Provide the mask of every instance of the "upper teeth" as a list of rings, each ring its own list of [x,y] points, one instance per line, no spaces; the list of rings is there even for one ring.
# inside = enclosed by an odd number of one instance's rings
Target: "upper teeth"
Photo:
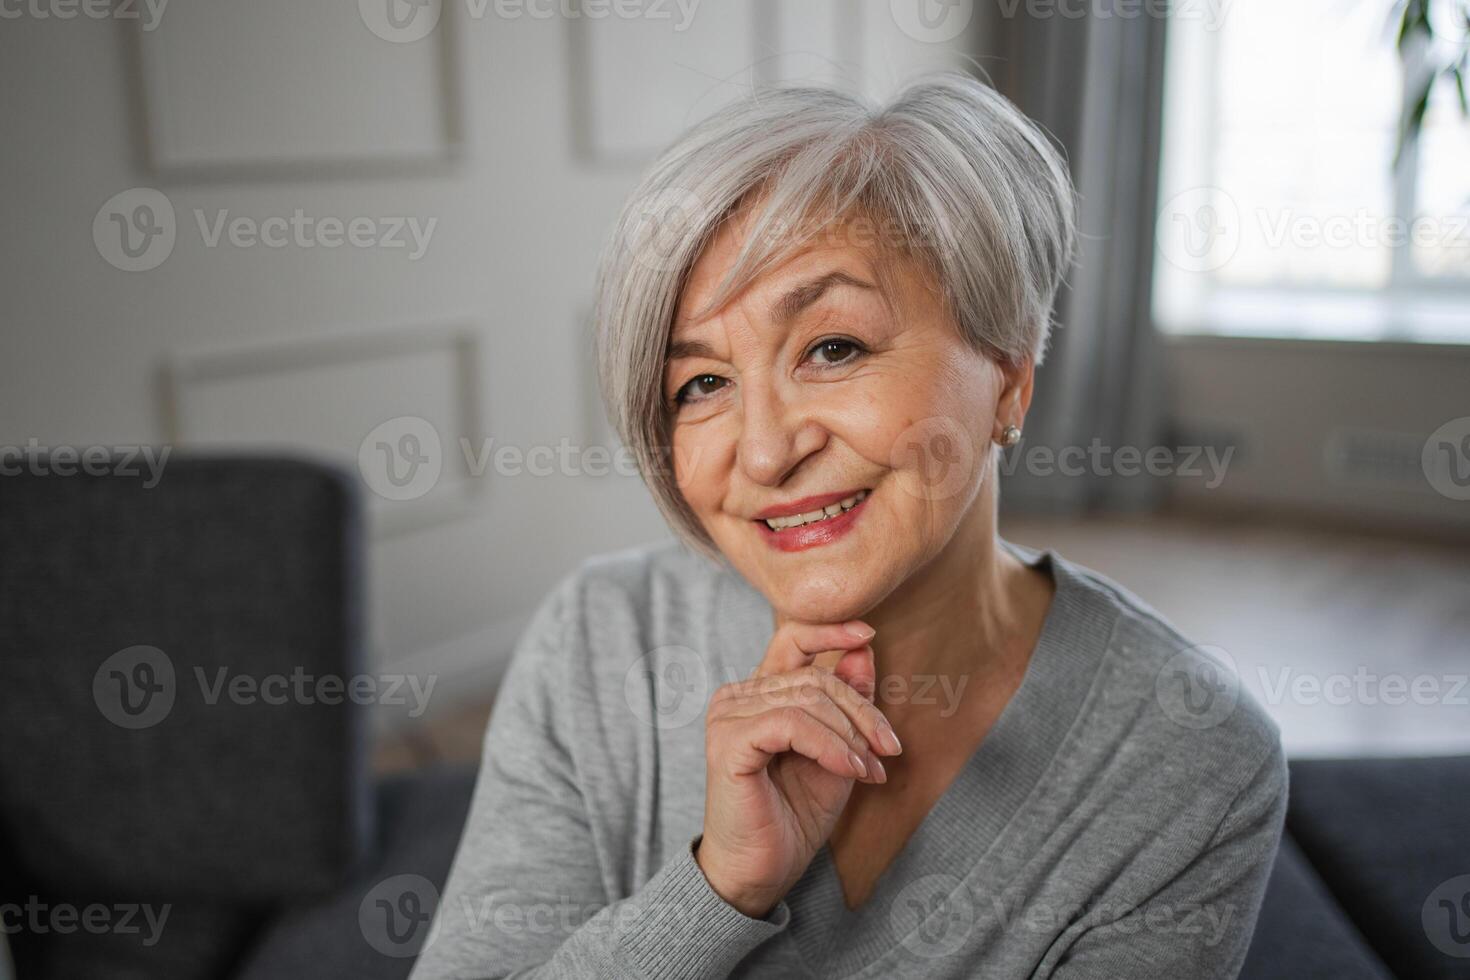
[[[864,490],[824,508],[806,513],[784,517],[768,518],[765,522],[773,531],[804,525],[832,517],[855,506],[867,496],[868,491]]]

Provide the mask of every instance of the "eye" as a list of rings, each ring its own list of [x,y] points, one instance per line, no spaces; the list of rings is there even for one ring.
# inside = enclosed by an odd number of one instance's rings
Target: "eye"
[[[673,400],[676,406],[702,400],[711,396],[729,383],[728,379],[712,374],[704,374],[695,377],[683,385],[675,394]]]
[[[857,341],[841,337],[831,337],[819,341],[808,353],[807,358],[822,366],[835,366],[849,362],[867,352]]]

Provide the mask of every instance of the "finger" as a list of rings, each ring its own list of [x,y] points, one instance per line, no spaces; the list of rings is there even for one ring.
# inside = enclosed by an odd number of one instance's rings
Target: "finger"
[[[869,779],[869,772],[865,762],[839,733],[821,722],[810,713],[793,706],[769,711],[738,720],[740,733],[728,761],[733,775],[751,775],[764,769],[775,756],[784,752],[794,752],[812,760],[834,775],[850,779]]]
[[[890,721],[874,701],[874,664],[872,647],[865,647],[845,654],[834,674],[818,669],[813,670],[811,683],[819,684],[826,695],[845,712],[854,725],[862,732],[875,752],[882,755],[897,755],[902,753],[902,746]],[[847,665],[851,663],[862,665],[856,668]]]
[[[834,667],[833,674],[857,693],[863,699],[871,703],[875,700],[876,688],[876,676],[875,653],[870,644],[844,654]]]
[[[790,622],[784,624],[776,630],[761,663],[751,676],[756,677],[789,672],[810,663],[815,656],[832,650],[850,650],[868,643],[876,633],[872,628],[859,620],[838,624],[813,624]]]
[[[811,714],[822,724],[836,732],[864,761],[868,773],[874,775],[878,782],[886,781],[886,774],[875,750],[869,740],[840,707],[824,692],[813,685],[788,687],[779,691],[743,699],[730,707],[730,714],[740,717],[752,717],[772,711],[782,711],[794,708]]]
[[[811,708],[828,725],[848,735],[857,748],[879,755],[898,755],[903,749],[890,722],[877,706],[864,698],[853,686],[831,673],[814,665],[781,675],[751,680],[737,685],[732,693],[731,711],[744,715],[792,703]]]

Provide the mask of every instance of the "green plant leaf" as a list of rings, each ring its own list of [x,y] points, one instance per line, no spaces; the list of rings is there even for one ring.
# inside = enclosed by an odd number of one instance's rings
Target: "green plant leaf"
[[[1393,167],[1397,170],[1406,149],[1417,141],[1422,127],[1433,85],[1438,73],[1434,73],[1427,81],[1413,103],[1412,107],[1403,120],[1397,147],[1393,160]]]
[[[1421,33],[1428,37],[1433,37],[1429,16],[1429,0],[1407,0],[1404,6],[1396,43],[1397,47],[1401,54],[1405,52],[1413,34]]]

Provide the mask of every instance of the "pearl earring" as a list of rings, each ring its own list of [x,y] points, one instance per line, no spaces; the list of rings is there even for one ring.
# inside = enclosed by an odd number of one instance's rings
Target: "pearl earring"
[[[1005,447],[1010,447],[1016,445],[1020,440],[1022,432],[1020,428],[1012,424],[1005,426],[1001,436],[1000,443]]]

